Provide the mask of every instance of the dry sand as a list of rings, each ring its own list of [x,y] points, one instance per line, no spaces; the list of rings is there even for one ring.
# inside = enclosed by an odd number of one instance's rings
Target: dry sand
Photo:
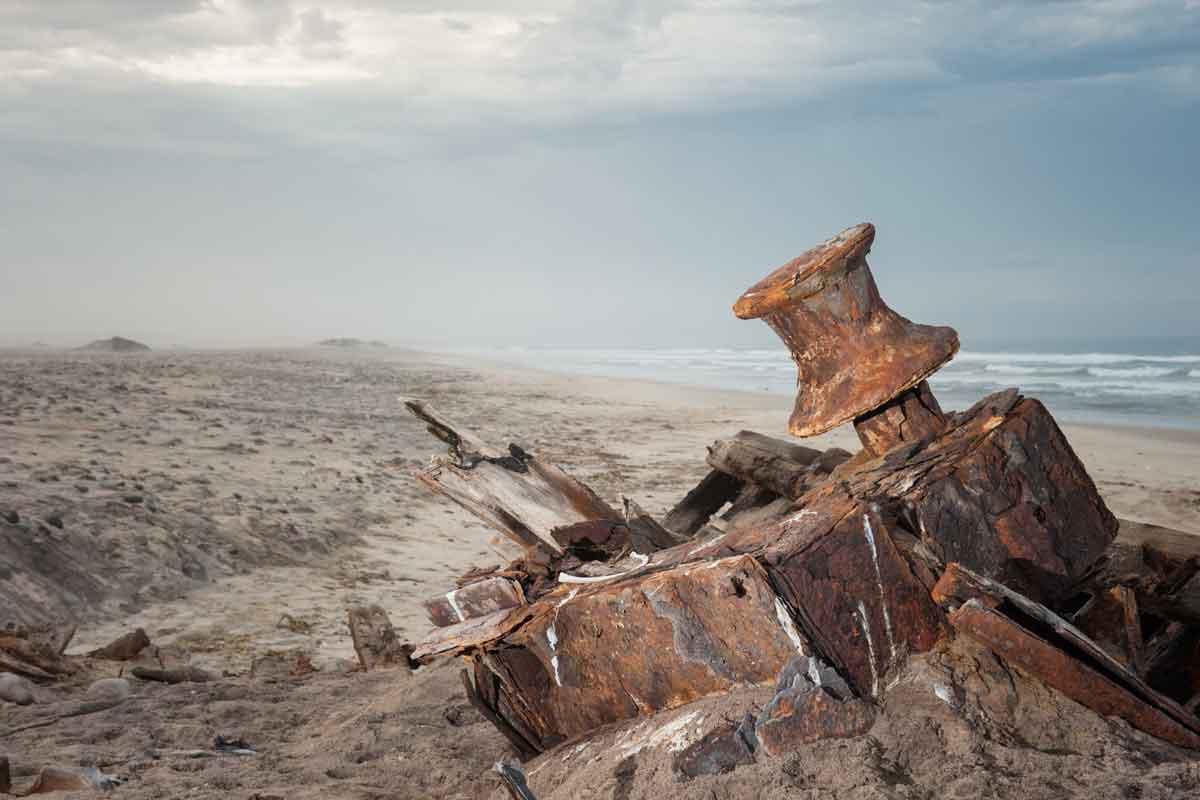
[[[649,382],[561,375],[447,356],[398,351],[344,352],[326,350],[211,353],[3,353],[0,361],[0,616],[29,623],[68,617],[81,626],[72,650],[84,651],[141,625],[157,644],[186,650],[196,664],[228,675],[218,683],[169,687],[138,684],[135,699],[118,709],[0,738],[0,749],[20,770],[46,763],[99,766],[130,779],[121,797],[487,797],[496,784],[486,768],[506,752],[505,742],[464,702],[454,666],[350,674],[352,651],[344,620],[347,606],[371,602],[385,607],[404,639],[418,639],[429,627],[417,601],[445,590],[470,566],[498,563],[486,528],[448,502],[430,495],[406,473],[441,447],[397,400],[416,395],[494,442],[514,441],[566,467],[612,502],[627,494],[653,513],[663,513],[705,473],[704,445],[745,428],[784,436],[788,398]],[[1116,515],[1200,534],[1200,434],[1194,432],[1063,426]],[[682,796],[751,796],[774,785],[782,796],[938,797],[937,778],[917,776],[847,787],[845,775],[814,768],[811,780],[796,785],[779,766],[761,766],[671,790]],[[1103,768],[1129,772],[1129,796],[1155,796],[1157,762],[1171,759],[1124,729],[1114,740],[1130,750]],[[269,651],[306,651],[322,672],[303,678],[248,676],[252,659]],[[39,703],[24,709],[0,704],[0,734],[74,701],[78,685],[37,689]],[[183,758],[169,752],[206,747],[217,734],[243,736],[262,752],[257,757]],[[595,796],[643,797],[663,790],[650,778],[605,783],[599,776]],[[1057,763],[1035,747],[1030,772],[1084,768],[1081,762]],[[816,443],[858,449],[852,431],[839,429]],[[1042,796],[1034,782],[1008,781],[1013,796]],[[861,758],[875,746],[854,740],[839,758]],[[1106,724],[1068,701],[1072,714]]]

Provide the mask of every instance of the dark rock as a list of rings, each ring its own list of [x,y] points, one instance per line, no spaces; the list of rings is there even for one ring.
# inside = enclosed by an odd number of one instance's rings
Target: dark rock
[[[716,775],[731,771],[737,767],[754,762],[754,755],[749,744],[743,735],[741,725],[729,723],[710,732],[674,756],[673,769],[690,779],[702,775]]]

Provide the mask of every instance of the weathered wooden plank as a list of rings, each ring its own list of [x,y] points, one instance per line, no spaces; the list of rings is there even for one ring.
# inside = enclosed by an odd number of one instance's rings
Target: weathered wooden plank
[[[457,624],[435,629],[418,644],[411,655],[414,661],[426,663],[440,656],[459,655],[497,640],[535,615],[536,611],[544,611],[544,607],[527,605],[512,609],[504,609],[482,617],[473,618]]]
[[[811,466],[821,455],[821,451],[750,431],[741,431],[734,438],[715,441],[708,449],[707,463],[713,468],[734,476],[746,483],[756,484],[769,489],[780,495],[797,498],[807,490],[813,477]]]
[[[561,554],[561,549],[551,534],[553,529],[591,520],[621,521],[621,516],[588,487],[559,468],[511,444],[506,454],[486,444],[475,434],[450,421],[419,401],[409,399],[405,404],[414,415],[425,422],[433,434],[449,444],[449,454],[424,469],[414,471],[415,477],[434,491],[445,495],[523,547],[539,549],[555,555]]]
[[[1074,700],[1106,716],[1118,716],[1137,728],[1166,741],[1194,750],[1200,750],[1200,736],[1196,732],[1076,658],[1051,645],[1008,617],[974,600],[970,600],[951,615],[951,622],[957,630],[985,645],[1005,661],[1028,672]]]
[[[524,594],[518,582],[501,577],[491,577],[428,599],[423,602],[431,622],[436,626],[445,627],[490,614],[501,610],[515,608],[525,604]]]
[[[741,480],[718,470],[712,470],[663,518],[663,526],[685,538],[691,538],[708,522],[711,517],[727,503],[735,499],[743,485]]]

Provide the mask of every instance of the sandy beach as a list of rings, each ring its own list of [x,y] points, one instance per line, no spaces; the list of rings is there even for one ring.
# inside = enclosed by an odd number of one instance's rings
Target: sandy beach
[[[745,428],[783,437],[791,400],[777,395],[547,372],[447,355],[390,350],[359,352],[317,349],[232,352],[160,352],[126,355],[9,351],[0,356],[0,602],[9,617],[26,624],[66,619],[80,626],[71,651],[84,652],[141,626],[156,644],[186,650],[193,663],[228,677],[198,700],[177,687],[144,690],[157,722],[131,722],[114,712],[9,738],[3,744],[14,763],[91,761],[131,776],[122,796],[266,796],[286,790],[290,796],[486,796],[495,783],[485,772],[505,744],[463,701],[453,666],[355,675],[345,609],[373,602],[385,608],[403,639],[416,640],[430,629],[419,602],[448,589],[465,569],[499,562],[490,531],[465,512],[422,488],[407,472],[442,448],[401,405],[401,397],[419,397],[493,442],[513,441],[567,468],[614,504],[626,495],[660,516],[706,473],[705,446]],[[1117,517],[1200,534],[1200,432],[1065,425],[1064,430]],[[253,766],[195,762],[186,769],[143,751],[210,734],[219,727],[259,740],[274,753]],[[275,682],[258,692],[245,676],[263,654],[303,651],[321,673],[294,692]],[[70,695],[71,687],[41,689],[35,710],[0,707],[0,726],[11,727]],[[852,430],[843,428],[814,440],[815,446],[859,448]],[[428,738],[403,733],[403,725],[429,725]],[[336,735],[318,748],[312,737]],[[707,796],[697,784],[685,796]]]

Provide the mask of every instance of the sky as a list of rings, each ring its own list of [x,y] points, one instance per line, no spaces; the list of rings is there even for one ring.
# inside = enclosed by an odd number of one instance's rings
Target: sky
[[[118,334],[163,347],[299,344],[337,335],[412,346],[771,346],[775,338],[761,322],[736,320],[729,309],[744,289],[787,260],[849,225],[871,220],[879,231],[869,260],[885,300],[914,321],[954,325],[965,341],[1047,337],[1200,336],[1200,0],[1070,0],[1031,2],[799,0],[508,0],[398,0],[0,0],[0,345],[75,344]]]

